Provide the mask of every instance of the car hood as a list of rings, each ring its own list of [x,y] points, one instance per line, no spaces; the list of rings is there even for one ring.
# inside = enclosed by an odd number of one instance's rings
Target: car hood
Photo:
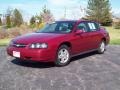
[[[16,43],[21,43],[26,44],[33,43],[42,42],[46,42],[52,39],[59,37],[64,36],[64,34],[50,33],[30,33],[32,34],[28,34],[16,37],[13,41]]]

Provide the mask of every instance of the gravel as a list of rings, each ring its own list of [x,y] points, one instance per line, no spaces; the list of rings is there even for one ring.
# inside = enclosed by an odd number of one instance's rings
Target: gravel
[[[55,67],[53,63],[41,63],[25,62],[23,63],[16,59],[7,55],[6,52],[6,47],[0,47],[0,90],[120,90],[120,46],[113,46],[111,45],[107,47],[107,51],[103,54],[96,54],[95,52],[86,54],[72,58],[72,60],[70,64],[64,67]]]

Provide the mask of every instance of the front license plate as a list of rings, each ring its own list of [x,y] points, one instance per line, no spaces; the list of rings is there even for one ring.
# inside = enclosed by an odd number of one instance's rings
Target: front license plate
[[[13,56],[19,58],[20,58],[20,52],[16,51],[13,51]]]

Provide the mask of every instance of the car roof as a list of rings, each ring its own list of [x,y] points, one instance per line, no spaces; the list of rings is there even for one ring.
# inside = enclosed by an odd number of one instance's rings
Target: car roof
[[[79,19],[81,20],[64,20],[54,21],[57,22],[74,22],[76,23],[79,22],[77,23],[85,21],[86,22],[93,22],[95,21],[85,20]]]

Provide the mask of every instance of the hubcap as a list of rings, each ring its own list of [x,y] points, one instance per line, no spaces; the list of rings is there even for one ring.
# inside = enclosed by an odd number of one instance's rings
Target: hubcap
[[[58,53],[58,58],[61,64],[62,63],[66,63],[69,59],[69,53],[67,49],[61,49]]]
[[[102,42],[100,48],[101,52],[104,52],[105,48],[105,44],[106,43]]]

